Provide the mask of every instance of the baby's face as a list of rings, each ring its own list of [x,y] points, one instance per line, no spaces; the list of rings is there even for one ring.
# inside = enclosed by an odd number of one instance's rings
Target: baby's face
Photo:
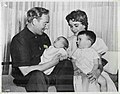
[[[79,35],[77,40],[78,46],[78,48],[82,49],[87,48],[89,48],[91,46],[91,42],[85,34],[83,35]]]
[[[63,45],[64,39],[60,37],[58,38],[54,41],[53,46],[57,48],[64,48],[64,43]]]

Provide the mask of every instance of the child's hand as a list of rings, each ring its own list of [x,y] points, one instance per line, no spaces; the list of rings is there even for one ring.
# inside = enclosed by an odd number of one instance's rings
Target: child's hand
[[[72,61],[74,63],[78,62],[77,61],[77,60],[71,57],[68,57],[68,59]]]
[[[81,72],[81,76],[83,77],[87,77],[87,75],[85,73]]]
[[[75,70],[74,71],[74,75],[76,76],[81,75],[82,72],[79,70],[79,68]]]

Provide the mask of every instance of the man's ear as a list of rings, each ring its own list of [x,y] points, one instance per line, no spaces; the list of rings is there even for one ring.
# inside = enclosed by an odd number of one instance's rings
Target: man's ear
[[[32,22],[34,26],[37,22],[37,19],[35,17]]]

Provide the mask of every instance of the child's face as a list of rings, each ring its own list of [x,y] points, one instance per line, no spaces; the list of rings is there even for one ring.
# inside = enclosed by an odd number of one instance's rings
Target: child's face
[[[63,45],[64,39],[60,37],[58,38],[54,41],[53,46],[57,48],[64,48],[64,43]]]
[[[70,20],[69,23],[70,28],[73,33],[76,34],[81,31],[84,30],[85,30],[85,26],[81,24],[81,22],[76,21],[78,22]]]
[[[85,48],[89,48],[91,46],[91,42],[85,34],[83,35],[79,35],[77,39],[78,47],[78,48],[82,49]]]

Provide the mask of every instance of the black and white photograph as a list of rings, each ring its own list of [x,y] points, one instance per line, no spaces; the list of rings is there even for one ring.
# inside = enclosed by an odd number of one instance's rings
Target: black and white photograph
[[[15,93],[22,92],[26,93],[31,92],[49,92],[47,93],[54,92],[83,93],[88,93],[92,92],[92,94],[101,93],[107,94],[111,92],[115,94],[118,94],[119,90],[119,55],[120,47],[118,35],[119,35],[119,14],[120,3],[116,0],[100,1],[95,0],[95,1],[90,0],[86,1],[77,0],[65,1],[47,1],[45,0],[21,1],[1,1],[0,4],[0,41],[0,48],[1,76],[1,93],[11,92]]]

